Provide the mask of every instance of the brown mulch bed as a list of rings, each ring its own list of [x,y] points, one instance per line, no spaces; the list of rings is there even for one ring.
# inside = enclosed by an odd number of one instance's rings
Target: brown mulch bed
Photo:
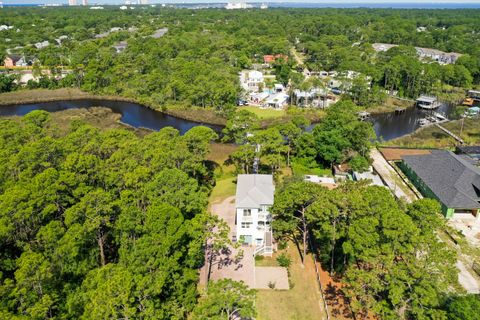
[[[403,156],[410,155],[419,155],[430,154],[432,150],[424,149],[416,149],[396,148],[380,148],[379,150],[387,161],[396,161],[401,160],[402,155]]]

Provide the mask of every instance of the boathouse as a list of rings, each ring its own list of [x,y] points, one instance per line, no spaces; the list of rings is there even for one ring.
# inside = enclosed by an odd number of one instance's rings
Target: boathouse
[[[422,95],[416,100],[416,106],[425,109],[434,109],[439,107],[439,104],[437,98],[432,96]]]

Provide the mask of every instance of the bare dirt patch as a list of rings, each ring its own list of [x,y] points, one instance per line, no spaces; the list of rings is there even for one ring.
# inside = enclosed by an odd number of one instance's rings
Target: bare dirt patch
[[[401,160],[402,155],[403,156],[412,155],[419,155],[430,154],[431,152],[430,150],[424,149],[416,149],[394,148],[380,148],[379,150],[387,161],[396,161]]]

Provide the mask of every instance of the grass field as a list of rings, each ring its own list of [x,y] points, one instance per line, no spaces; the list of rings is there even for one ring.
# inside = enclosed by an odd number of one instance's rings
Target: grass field
[[[394,109],[401,108],[405,108],[413,106],[414,102],[412,101],[408,101],[402,100],[392,97],[388,97],[385,102],[384,104],[367,108],[367,111],[373,114],[392,112],[396,110]]]
[[[235,166],[225,164],[225,162],[228,158],[229,154],[235,151],[237,147],[237,145],[216,143],[211,143],[211,151],[207,158],[210,161],[214,162],[216,167],[214,172],[216,180],[216,184],[210,195],[209,202],[211,204],[222,200],[235,194],[236,186]]]
[[[309,168],[301,164],[297,163],[292,163],[293,174],[297,176],[309,175],[328,176],[332,176],[332,170],[328,168]]]
[[[270,119],[280,118],[286,115],[286,111],[282,109],[283,110],[279,110],[268,108],[263,109],[259,107],[251,106],[245,106],[238,109],[242,110],[246,110],[251,112],[257,115],[261,120]]]
[[[256,319],[263,320],[275,320],[279,319],[286,320],[319,320],[327,318],[321,306],[322,302],[318,286],[316,281],[313,261],[311,256],[307,256],[305,267],[301,267],[300,256],[297,249],[291,243],[285,251],[292,259],[292,264],[290,267],[290,280],[293,287],[289,290],[285,291],[275,290],[261,290],[257,291],[256,307],[258,314]]]

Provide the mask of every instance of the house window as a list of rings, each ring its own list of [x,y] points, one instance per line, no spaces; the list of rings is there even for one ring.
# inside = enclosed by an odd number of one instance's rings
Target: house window
[[[268,206],[266,205],[262,205],[261,208],[262,213],[263,212],[267,212],[268,210]]]
[[[251,215],[251,209],[244,209],[243,212],[243,216],[246,217],[250,217]]]
[[[241,224],[241,228],[245,229],[247,228],[251,228],[251,227],[253,223],[251,222],[242,222]]]

